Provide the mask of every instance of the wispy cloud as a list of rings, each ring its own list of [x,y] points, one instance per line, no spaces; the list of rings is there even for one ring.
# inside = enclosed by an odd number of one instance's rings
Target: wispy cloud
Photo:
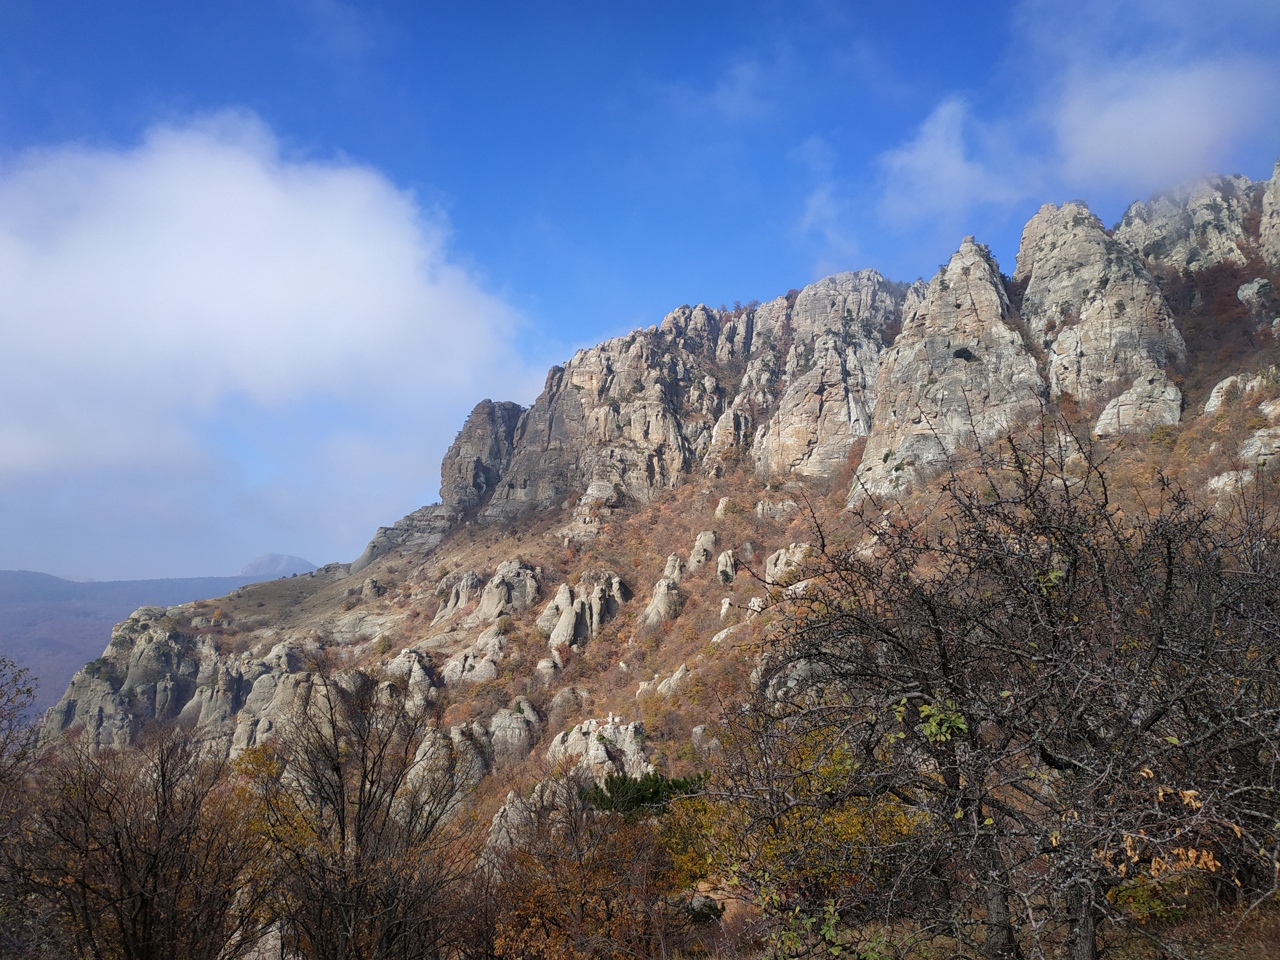
[[[880,158],[885,179],[880,208],[882,218],[900,227],[914,225],[924,221],[951,221],[980,205],[1009,203],[1026,195],[1027,187],[1008,167],[999,170],[993,162],[978,155],[973,141],[981,139],[981,131],[963,100],[952,97],[942,101],[919,127],[914,137],[899,147],[885,152]]]
[[[1166,186],[1206,173],[1219,172],[1242,137],[1254,130],[1269,107],[1267,92],[1268,71],[1263,64],[1214,62],[1172,67],[1153,65],[1100,71],[1078,70],[1064,83],[1053,113],[1061,174],[1071,184],[1119,187],[1137,191]]]
[[[985,208],[1010,211],[1032,197],[1137,198],[1211,172],[1234,172],[1234,159],[1250,138],[1271,137],[1280,121],[1280,54],[1265,38],[1275,38],[1280,12],[1238,0],[1218,4],[1197,0],[1138,0],[1126,4],[1089,0],[1067,6],[1047,0],[1023,0],[1017,7],[1005,76],[1017,78],[1017,91],[986,92],[977,108],[958,95],[945,96],[909,138],[879,156],[882,175],[878,212],[893,229],[906,230],[959,222]]]
[[[817,246],[818,254],[813,270],[815,277],[849,269],[860,249],[856,232],[858,220],[854,206],[846,196],[836,169],[836,154],[830,144],[822,137],[812,136],[788,153],[789,159],[805,171],[811,183],[795,224],[796,234]]]
[[[1038,111],[1053,131],[1045,162],[1063,182],[1080,189],[1151,191],[1211,172],[1222,172],[1245,141],[1272,130],[1280,117],[1280,56],[1273,43],[1280,20],[1280,7],[1241,0],[1141,0],[1128,4],[1088,0],[1067,7],[1042,0],[1024,0],[1019,10],[1019,35],[1025,49],[1029,82],[1039,91]]]
[[[743,53],[730,60],[704,84],[698,85],[688,82],[668,85],[664,89],[669,103],[677,115],[690,120],[735,126],[758,122],[772,115],[778,107],[773,91],[781,82],[779,76],[785,69],[785,64],[778,60],[766,61],[755,54]]]

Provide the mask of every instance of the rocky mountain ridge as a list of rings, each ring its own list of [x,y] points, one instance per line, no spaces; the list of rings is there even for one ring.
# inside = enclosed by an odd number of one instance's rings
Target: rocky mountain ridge
[[[268,737],[318,670],[376,666],[408,676],[415,692],[445,704],[450,743],[481,777],[537,759],[545,765],[580,763],[593,773],[642,771],[652,761],[689,764],[715,743],[699,722],[717,685],[743,681],[751,660],[738,646],[750,634],[772,584],[786,584],[807,553],[805,512],[828,519],[869,499],[911,496],[957,453],[997,438],[1045,410],[1068,410],[1095,435],[1159,443],[1179,432],[1213,437],[1219,469],[1204,481],[1210,493],[1250,479],[1280,448],[1276,281],[1280,278],[1280,163],[1270,181],[1214,178],[1179,194],[1133,205],[1113,231],[1080,204],[1045,205],[1027,224],[1012,277],[970,237],[928,283],[896,284],[873,270],[837,274],[765,303],[727,309],[683,305],[655,325],[586,349],[552,371],[533,406],[486,400],[476,406],[441,464],[441,501],[380,530],[356,561],[179,608],[144,608],[118,626],[103,657],[80,672],[44,722],[45,742],[75,727],[101,745],[130,743],[150,721],[178,721],[205,731],[239,753]],[[1233,403],[1245,433],[1232,440],[1214,426]],[[1249,348],[1229,357],[1206,346],[1227,339]]]

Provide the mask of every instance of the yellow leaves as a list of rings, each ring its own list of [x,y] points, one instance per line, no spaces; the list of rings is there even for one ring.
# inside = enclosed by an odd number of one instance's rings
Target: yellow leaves
[[[1155,878],[1190,871],[1216,872],[1222,866],[1212,851],[1191,847],[1179,847],[1173,849],[1167,857],[1153,857],[1151,864],[1151,876]]]

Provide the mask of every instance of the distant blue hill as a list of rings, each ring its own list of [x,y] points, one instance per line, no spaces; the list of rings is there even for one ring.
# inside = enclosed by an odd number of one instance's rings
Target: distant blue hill
[[[300,557],[290,555],[268,554],[259,557],[247,564],[239,573],[243,576],[250,576],[260,579],[272,579],[309,573],[317,569],[316,565]]]
[[[239,586],[287,574],[264,574],[243,573],[238,576],[78,583],[42,573],[23,571],[0,571],[0,653],[28,669],[37,680],[36,710],[43,711],[59,699],[76,670],[101,655],[109,641],[112,627],[142,605],[168,606],[225,595]]]

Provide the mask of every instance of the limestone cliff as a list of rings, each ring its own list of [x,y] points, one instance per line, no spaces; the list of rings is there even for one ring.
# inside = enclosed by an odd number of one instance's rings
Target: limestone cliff
[[[1105,400],[1135,388],[1154,397],[1150,403],[1136,404],[1127,416],[1105,418],[1104,433],[1178,422],[1182,396],[1166,377],[1167,368],[1180,368],[1185,362],[1185,345],[1156,282],[1136,255],[1121,243],[1107,236],[1099,220],[1083,206],[1070,202],[1062,206],[1045,205],[1024,228],[1014,280],[1023,287],[1022,315],[1035,345],[1045,351],[1050,395],[1069,395],[1077,401]],[[1160,384],[1154,394],[1148,388]]]
[[[968,237],[930,284],[926,295],[903,322],[902,332],[886,355],[877,379],[873,429],[848,499],[853,505],[869,496],[888,497],[911,485],[929,466],[940,464],[962,447],[991,440],[1037,410],[1044,399],[1044,384],[1024,340],[998,268],[987,249]]]
[[[1167,264],[1177,269],[1203,269],[1226,262],[1244,263],[1252,253],[1258,237],[1250,235],[1248,224],[1250,211],[1257,211],[1259,188],[1244,176],[1210,178],[1188,189],[1130,205],[1116,229],[1115,238],[1146,259]]]

